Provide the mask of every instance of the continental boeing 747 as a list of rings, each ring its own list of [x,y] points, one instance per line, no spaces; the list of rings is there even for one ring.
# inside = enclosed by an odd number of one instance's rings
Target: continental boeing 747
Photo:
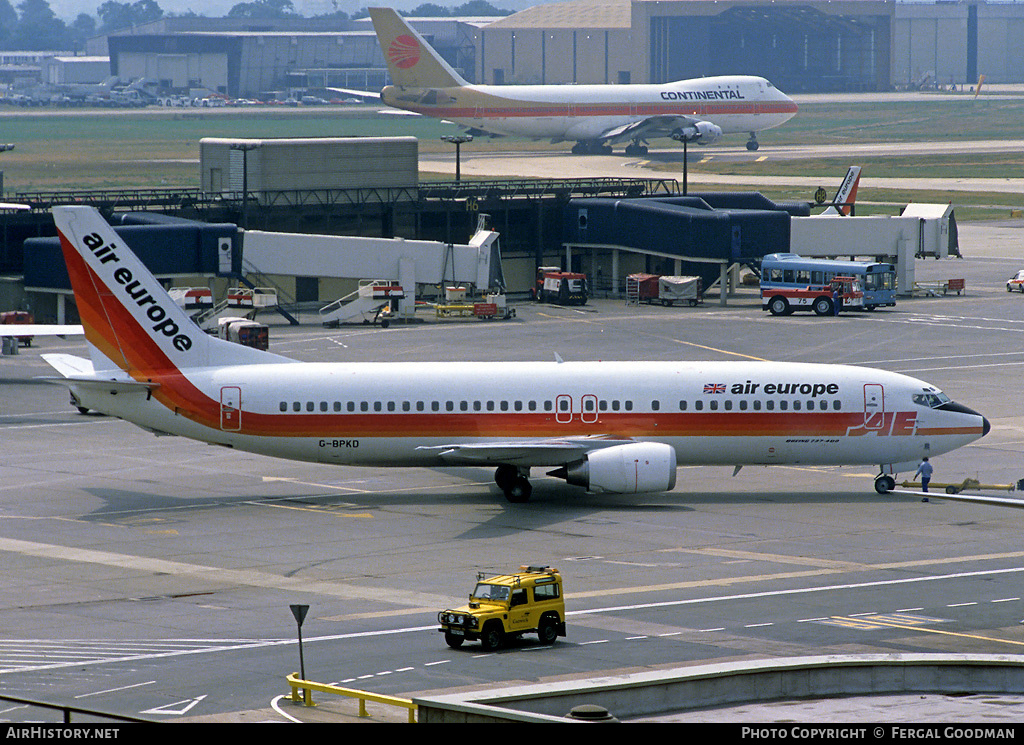
[[[44,355],[82,407],[119,417],[154,433],[175,435],[265,455],[327,464],[391,467],[483,466],[493,468],[495,481],[508,500],[519,503],[530,498],[530,469],[537,468],[596,493],[641,493],[673,490],[679,465],[879,465],[876,489],[884,493],[895,488],[893,473],[914,468],[920,457],[940,455],[978,439],[989,431],[989,421],[927,383],[901,374],[855,366],[762,362],[460,362],[304,363],[206,335],[172,299],[93,207],[67,206],[52,209],[91,359],[61,354]]]
[[[627,142],[626,155],[646,155],[648,139],[672,137],[700,144],[712,144],[724,134],[748,132],[747,150],[758,149],[757,132],[779,126],[797,114],[797,104],[762,77],[739,75],[706,77],[661,84],[600,85],[470,85],[392,8],[369,8],[370,13],[393,84],[381,90],[381,100],[388,106],[458,123],[474,131],[497,135],[515,135],[554,142],[575,141],[572,153],[610,153],[614,144]]]

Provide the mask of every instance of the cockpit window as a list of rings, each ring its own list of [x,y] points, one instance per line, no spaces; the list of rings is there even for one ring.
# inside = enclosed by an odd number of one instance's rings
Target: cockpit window
[[[930,408],[936,408],[951,401],[950,398],[940,391],[921,393],[913,395],[913,403]]]

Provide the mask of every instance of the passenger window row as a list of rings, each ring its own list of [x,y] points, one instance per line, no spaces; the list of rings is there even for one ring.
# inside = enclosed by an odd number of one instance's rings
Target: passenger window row
[[[305,401],[279,402],[280,412],[336,413],[401,412],[449,412],[538,411],[551,412],[556,410],[556,402],[549,400],[513,400],[410,401],[332,401]],[[601,411],[633,411],[633,401],[599,400],[588,395],[582,401],[583,412],[593,412],[595,407]],[[557,411],[562,412],[574,411],[569,397],[560,397],[557,401]],[[654,402],[656,411],[658,402]]]
[[[729,411],[737,410],[744,411],[750,410],[757,411],[826,411],[830,408],[835,411],[840,411],[842,407],[841,400],[809,399],[805,401],[800,399],[767,399],[763,401],[759,399],[751,400],[741,399],[737,402],[727,399],[721,401],[714,399],[706,402],[702,398],[692,402],[692,406],[685,400],[679,400],[679,411],[686,411],[690,409],[694,411],[702,411],[706,409],[712,411],[724,410]]]
[[[425,412],[478,412],[539,411],[550,412],[556,410],[556,404],[550,400],[539,402],[535,400],[436,401],[332,401],[280,402],[279,407],[280,412],[336,413]],[[839,412],[842,408],[840,400],[811,399],[805,400],[796,399],[738,400],[699,399],[691,403],[686,400],[679,400],[679,411],[748,411],[826,411],[830,409]],[[634,411],[633,400],[610,400],[587,396],[582,401],[583,413],[593,412],[596,406],[599,411]],[[557,399],[557,411],[562,412],[573,412],[572,403],[568,396]],[[660,411],[660,400],[652,400],[651,411]]]

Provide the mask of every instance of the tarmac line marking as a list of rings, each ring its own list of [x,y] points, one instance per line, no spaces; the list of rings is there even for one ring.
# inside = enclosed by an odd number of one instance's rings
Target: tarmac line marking
[[[913,584],[937,581],[1008,574],[1024,573],[1024,566],[1004,569],[980,570],[940,575],[936,575],[820,586],[744,593],[707,597],[630,604],[567,612],[566,616],[575,616],[622,611],[676,607],[688,605],[699,605],[708,603],[828,592]],[[773,579],[790,574],[766,576],[762,579]],[[695,586],[701,584],[690,582],[681,584],[687,586]],[[637,592],[641,592],[645,588],[633,588]],[[566,599],[578,596],[566,595]],[[659,589],[669,589],[667,585]],[[931,562],[921,562],[926,565]],[[610,594],[606,592],[598,594]]]
[[[1024,557],[1024,551],[1011,552],[939,559],[927,559],[903,562],[832,567],[827,566],[817,569],[756,575],[746,575],[713,579],[620,588],[608,588],[604,590],[565,594],[567,598],[584,598],[711,587],[726,587],[737,584],[817,577],[848,573],[852,571],[871,571],[928,567],[946,564],[999,559],[1018,559]],[[1001,570],[980,570],[976,573],[942,575],[943,577],[976,576],[991,573],[1024,572],[1024,566]],[[880,581],[876,584],[925,581],[933,578],[925,577],[902,580]],[[873,586],[874,582],[834,586],[845,587]],[[797,592],[814,591],[815,587],[807,590],[781,591],[782,592]],[[697,551],[686,549],[666,549],[670,551]],[[753,594],[748,596],[732,596],[737,597],[757,597],[761,595]]]
[[[167,574],[173,576],[188,577],[215,585],[259,587],[303,594],[314,593],[330,597],[381,602],[381,594],[379,589],[341,583],[312,580],[308,578],[278,576],[255,570],[235,570],[111,552],[60,546],[0,537],[0,551],[58,561],[75,562],[114,567],[146,574]],[[451,603],[451,598],[407,591],[388,592],[388,600],[395,600],[397,604],[431,608],[442,607]]]
[[[880,626],[935,634],[961,638],[991,642],[1003,643],[1018,646],[1024,646],[1024,641],[997,638],[962,632],[956,632],[916,625],[908,624],[903,624],[881,621],[876,621],[876,625]]]

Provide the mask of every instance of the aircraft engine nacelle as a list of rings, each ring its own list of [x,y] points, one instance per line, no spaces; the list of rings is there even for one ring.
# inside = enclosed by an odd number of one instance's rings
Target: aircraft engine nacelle
[[[705,121],[701,121],[689,126],[683,127],[676,131],[676,134],[683,136],[687,142],[692,142],[701,145],[708,145],[717,142],[721,137],[723,133],[721,127],[710,122]]]
[[[595,493],[639,493],[665,491],[673,489],[676,482],[676,456],[674,448],[662,443],[633,443],[600,449],[588,453],[585,459],[553,472],[571,484],[582,486]]]

